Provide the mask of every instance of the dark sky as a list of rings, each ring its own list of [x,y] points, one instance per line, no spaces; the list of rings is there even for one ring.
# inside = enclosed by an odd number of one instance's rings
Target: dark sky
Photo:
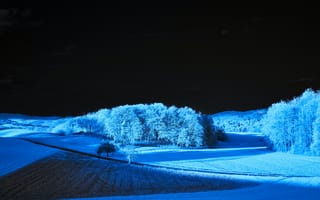
[[[128,3],[124,1],[116,1],[112,3],[108,1],[89,1],[82,5],[76,1],[65,3],[45,1],[43,5],[29,1],[24,5],[8,5],[0,8],[0,90],[1,94],[0,112],[21,113],[37,115],[76,115],[124,104],[161,102],[167,105],[189,106],[203,113],[214,113],[227,110],[247,110],[268,107],[273,103],[300,95],[307,88],[320,89],[319,64],[319,23],[317,17],[317,8],[311,9],[302,4],[292,8],[270,5],[247,5],[197,4],[188,2],[164,4],[157,3],[145,4]]]

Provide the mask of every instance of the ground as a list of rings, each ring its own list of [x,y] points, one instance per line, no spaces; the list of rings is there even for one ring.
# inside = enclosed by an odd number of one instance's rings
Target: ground
[[[110,160],[97,156],[96,151],[101,141],[100,138],[81,135],[73,135],[65,136],[49,133],[42,133],[36,132],[30,133],[7,128],[0,130],[0,199],[140,199],[262,199],[318,199],[320,192],[320,157],[288,154],[272,151],[266,147],[262,135],[258,133],[228,133],[228,141],[219,143],[217,148],[208,149],[204,148],[188,149],[169,146],[155,147],[126,147],[115,153],[110,154]],[[128,163],[128,154],[131,158],[131,164]]]

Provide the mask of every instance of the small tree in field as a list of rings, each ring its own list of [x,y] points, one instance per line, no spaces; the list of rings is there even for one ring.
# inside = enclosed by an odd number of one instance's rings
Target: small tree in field
[[[110,157],[109,156],[109,153],[115,152],[116,151],[116,147],[113,144],[109,143],[104,143],[100,144],[100,145],[97,150],[97,153],[99,156],[103,154],[104,153],[106,153],[106,158]]]

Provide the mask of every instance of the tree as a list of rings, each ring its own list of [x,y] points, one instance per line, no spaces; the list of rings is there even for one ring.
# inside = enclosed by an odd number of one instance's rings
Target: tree
[[[110,157],[109,156],[109,153],[115,152],[116,151],[116,147],[112,144],[107,142],[105,143],[100,144],[97,150],[97,154],[100,156],[104,153],[106,153],[106,158]]]
[[[107,121],[107,130],[109,135],[113,138],[115,142],[124,145],[134,144],[141,137],[143,133],[143,126],[140,121],[138,117],[134,111],[134,107],[127,105],[123,106],[120,106],[112,109],[110,115],[109,119]]]
[[[313,135],[311,147],[311,151],[313,155],[320,155],[320,106],[319,104],[316,113],[316,118],[313,123],[312,128],[313,126]],[[320,101],[320,97],[318,97],[318,101]],[[320,104],[320,102],[318,103]]]
[[[203,115],[202,118],[202,125],[204,130],[203,141],[204,144],[202,144],[209,147],[213,147],[217,142],[217,136],[214,129],[213,122],[212,118],[207,115]]]
[[[265,135],[268,136],[270,143],[275,150],[284,151],[288,151],[301,154],[310,154],[310,152],[314,152],[316,154],[318,146],[318,125],[319,112],[317,111],[320,105],[320,97],[319,92],[315,92],[308,88],[301,96],[297,97],[290,101],[286,102],[281,101],[281,102],[273,104],[268,110],[263,121],[263,126],[262,130]]]
[[[188,107],[179,108],[175,106],[168,107],[160,103],[148,104],[126,105],[115,107],[110,110],[106,109],[102,109],[94,113],[90,113],[83,116],[76,117],[65,121],[56,130],[66,130],[65,132],[71,133],[84,132],[89,133],[102,134],[105,138],[123,146],[130,145],[153,144],[165,144],[176,145],[186,147],[199,147],[205,145],[211,146],[214,145],[216,139],[208,117],[204,120],[203,115]],[[205,139],[207,143],[203,143]]]
[[[77,132],[83,132],[91,134],[97,134],[101,135],[103,134],[105,129],[104,124],[103,122],[99,121],[96,117],[92,116],[83,116],[76,119],[74,127],[75,126],[76,126],[78,130]]]
[[[288,127],[291,123],[294,118],[294,115],[290,114],[288,114],[290,110],[290,106],[287,102],[281,101],[281,102],[273,104],[269,108],[267,112],[267,113],[263,119],[263,123],[264,125],[262,128],[262,132],[267,136],[268,136],[269,141],[268,139],[269,144],[273,149],[281,151],[289,151],[291,147],[290,140],[288,143],[288,136],[290,136],[290,134],[288,134]]]
[[[293,100],[292,102],[296,105],[297,110],[297,120],[295,134],[295,141],[294,145],[293,150],[294,151],[298,153],[306,153],[310,152],[310,147],[312,142],[313,136],[313,124],[316,118],[316,112],[319,105],[319,94],[315,93],[312,89],[307,89],[300,97]]]
[[[203,126],[201,123],[201,115],[200,113],[196,113],[193,109],[186,107],[182,107],[184,108],[179,108],[177,111],[177,115],[178,119],[180,122],[180,126],[178,130],[176,130],[178,133],[177,145],[187,147],[198,147],[203,145],[203,139],[204,131]]]

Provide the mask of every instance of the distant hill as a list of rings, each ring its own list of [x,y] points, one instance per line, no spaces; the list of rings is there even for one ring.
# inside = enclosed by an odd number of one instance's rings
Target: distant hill
[[[226,132],[261,132],[261,120],[263,117],[267,112],[267,108],[263,108],[265,109],[260,109],[244,111],[225,111],[210,115],[213,121],[214,125],[218,127],[223,129]]]

